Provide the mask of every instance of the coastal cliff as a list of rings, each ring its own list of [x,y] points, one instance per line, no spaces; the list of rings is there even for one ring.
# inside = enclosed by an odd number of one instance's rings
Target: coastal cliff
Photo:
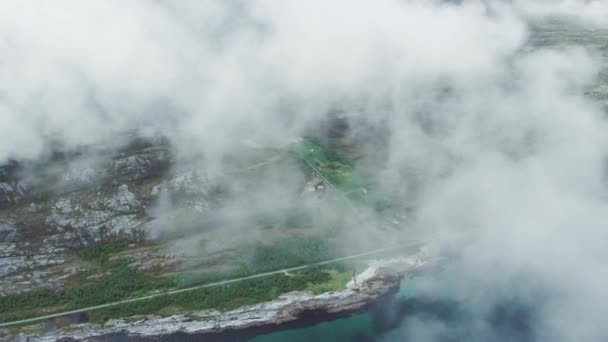
[[[366,270],[358,275],[341,291],[324,293],[316,295],[306,291],[297,291],[284,294],[272,301],[242,307],[234,310],[223,312],[215,310],[206,310],[164,317],[152,315],[128,319],[111,320],[102,325],[87,323],[74,325],[40,334],[36,336],[22,334],[17,337],[18,341],[42,342],[61,341],[178,341],[195,337],[207,340],[224,340],[227,336],[245,339],[257,333],[277,329],[286,324],[297,324],[298,321],[310,319],[312,315],[317,315],[317,320],[328,319],[359,311],[379,300],[395,293],[405,272],[419,270],[429,265],[429,260],[417,255],[413,257],[372,262]]]

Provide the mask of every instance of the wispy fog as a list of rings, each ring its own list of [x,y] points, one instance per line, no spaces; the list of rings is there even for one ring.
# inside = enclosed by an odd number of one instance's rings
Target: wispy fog
[[[598,82],[603,59],[598,47],[570,45],[531,47],[531,22],[542,28],[545,21],[558,22],[556,33],[586,26],[594,35],[608,30],[608,1],[561,0],[547,1],[320,0],[180,1],[55,1],[47,3],[22,0],[1,3],[0,17],[0,161],[40,158],[53,146],[71,147],[110,141],[115,134],[134,129],[142,134],[158,131],[168,135],[176,151],[186,159],[203,156],[211,173],[222,173],[222,156],[237,153],[244,141],[267,146],[286,143],[323,123],[331,111],[340,111],[349,122],[353,138],[371,127],[383,127],[383,138],[361,146],[371,152],[380,151],[383,157],[378,160],[369,155],[360,161],[388,198],[415,209],[416,227],[429,233],[466,232],[466,244],[448,247],[455,256],[442,272],[449,281],[431,282],[421,287],[422,295],[459,302],[470,319],[467,324],[454,325],[429,316],[409,318],[390,340],[443,341],[452,338],[471,341],[518,340],[495,326],[496,308],[513,303],[526,308],[529,339],[545,341],[596,341],[608,339],[608,271],[608,232],[607,179],[608,127],[602,104],[587,95]],[[223,215],[246,219],[247,208],[271,210],[293,200],[291,183],[303,180],[271,174],[273,180],[258,187],[259,191],[227,208]],[[352,235],[352,241],[368,235]]]

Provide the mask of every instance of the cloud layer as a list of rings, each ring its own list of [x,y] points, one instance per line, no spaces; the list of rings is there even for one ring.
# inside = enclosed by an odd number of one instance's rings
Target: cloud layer
[[[605,271],[608,257],[602,242],[608,238],[606,200],[607,127],[601,106],[584,95],[595,82],[603,62],[600,53],[584,47],[529,47],[529,22],[558,17],[564,27],[586,25],[598,31],[608,27],[608,5],[599,1],[462,1],[458,3],[426,0],[248,1],[61,1],[48,5],[26,1],[2,4],[0,23],[0,160],[41,157],[53,142],[69,147],[106,141],[116,133],[132,129],[170,132],[179,152],[219,160],[246,139],[266,144],[288,141],[325,119],[331,110],[341,109],[352,123],[363,122],[386,126],[385,158],[370,171],[392,199],[416,205],[418,226],[430,231],[469,231],[470,242],[459,249],[459,257],[446,271],[452,281],[448,285],[426,284],[427,295],[461,301],[474,318],[468,340],[485,340],[505,337],[488,330],[489,311],[502,301],[522,301],[536,305],[532,331],[537,339],[550,341],[601,340],[608,336],[603,319],[608,313]],[[408,321],[397,337],[436,341],[454,332],[441,321],[418,318]],[[353,135],[366,126],[352,125]]]

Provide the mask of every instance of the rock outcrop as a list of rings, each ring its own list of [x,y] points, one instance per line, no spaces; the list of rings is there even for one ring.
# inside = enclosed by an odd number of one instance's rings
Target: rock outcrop
[[[390,295],[398,289],[401,278],[405,271],[417,270],[430,265],[426,255],[421,254],[414,257],[386,260],[373,262],[367,270],[356,276],[356,282],[349,282],[344,290],[316,295],[309,292],[292,292],[281,295],[275,300],[258,304],[245,306],[238,309],[225,312],[214,310],[205,310],[164,317],[152,315],[129,320],[123,319],[111,320],[102,325],[85,323],[71,326],[67,329],[61,329],[36,336],[19,336],[24,342],[27,337],[29,342],[74,341],[111,341],[118,338],[122,340],[130,338],[141,340],[157,340],[170,339],[173,334],[189,334],[201,339],[208,335],[216,335],[222,333],[242,332],[252,329],[274,327],[297,320],[308,312],[321,312],[329,316],[357,311],[385,296]]]
[[[0,283],[0,295],[15,294],[42,288],[61,289],[65,280],[79,272],[80,268],[70,264],[70,260],[83,247],[110,239],[118,239],[136,242],[142,239],[142,225],[150,221],[145,208],[157,198],[150,191],[147,183],[163,175],[171,176],[167,174],[171,160],[169,146],[162,141],[152,141],[122,148],[91,147],[71,153],[58,153],[44,160],[34,161],[12,161],[0,167]],[[60,266],[66,264],[65,270]]]

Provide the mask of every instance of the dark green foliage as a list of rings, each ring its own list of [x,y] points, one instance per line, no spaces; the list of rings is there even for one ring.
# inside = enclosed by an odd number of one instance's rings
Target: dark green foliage
[[[284,268],[292,267],[312,263],[329,259],[336,257],[335,249],[330,246],[327,241],[319,237],[310,237],[306,238],[289,239],[266,246],[256,247],[251,254],[251,260],[243,266],[252,272],[269,271]]]
[[[176,279],[176,283],[178,287],[186,287],[229,279],[237,278],[259,273],[266,272],[313,263],[330,259],[337,257],[335,250],[326,240],[320,237],[309,237],[307,238],[291,238],[276,242],[271,245],[251,247],[251,249],[242,251],[242,258],[239,262],[240,266],[237,268],[229,271],[209,273],[188,273],[179,275]]]
[[[309,228],[313,226],[313,214],[301,208],[292,208],[287,210],[279,211],[275,210],[267,213],[260,213],[256,218],[257,224],[264,228],[273,228],[277,227],[286,228]]]
[[[92,246],[87,247],[81,250],[78,254],[82,259],[89,261],[93,261],[102,263],[108,260],[108,257],[112,254],[120,252],[127,248],[129,242],[123,241],[116,241],[114,242],[98,243]]]
[[[0,315],[4,317],[6,315],[18,310],[36,309],[40,307],[47,307],[59,305],[65,303],[65,299],[52,290],[43,289],[35,291],[18,295],[0,296]]]
[[[59,291],[41,290],[20,295],[0,297],[0,321],[7,321],[36,316],[41,314],[76,309],[138,297],[175,288],[183,288],[244,277],[249,275],[307,265],[339,257],[336,249],[325,236],[291,238],[280,241],[271,241],[269,245],[248,247],[238,251],[240,256],[230,260],[226,265],[233,268],[226,271],[182,274],[174,278],[161,278],[144,275],[128,266],[129,261],[124,259],[110,259],[128,247],[128,242],[117,238],[82,249],[76,254],[91,266],[87,274],[82,274],[76,286]],[[107,318],[121,317],[162,312],[198,310],[212,308],[223,310],[233,309],[243,305],[271,300],[283,293],[296,290],[313,289],[324,291],[336,287],[333,281],[340,283],[342,279],[335,280],[335,272],[329,273],[317,268],[293,272],[293,276],[281,274],[237,282],[226,285],[203,288],[171,295],[163,295],[149,299],[92,311],[88,314],[93,321],[102,321]],[[291,151],[310,173],[310,164],[346,197],[357,204],[374,206],[377,211],[390,210],[390,203],[372,197],[367,194],[368,183],[356,172],[355,168],[321,145],[310,141],[303,141]],[[264,213],[254,219],[259,225],[271,229],[278,227],[300,228],[313,227],[315,217],[312,213],[297,207],[280,212]],[[87,280],[88,276],[98,274],[101,278],[95,281]],[[344,273],[344,266],[334,265],[332,269]]]
[[[237,269],[228,271],[220,272],[191,273],[182,273],[176,277],[176,283],[177,287],[181,288],[185,288],[197,285],[217,282],[222,280],[238,278],[243,277],[248,275],[247,270],[243,268],[239,268]]]
[[[343,161],[334,153],[320,144],[306,140],[292,149],[292,153],[298,158],[311,165],[319,171],[325,178],[342,191],[349,192],[359,190],[365,187],[366,183],[358,174],[351,165]]]
[[[242,281],[226,285],[199,289],[182,293],[156,297],[147,300],[128,303],[90,312],[90,318],[94,321],[100,321],[107,318],[126,317],[141,314],[148,314],[158,312],[165,307],[175,307],[185,311],[212,308],[222,310],[234,309],[240,306],[271,300],[283,293],[296,290],[304,290],[311,284],[326,282],[332,277],[322,269],[318,268],[295,272],[293,276],[277,275]],[[90,284],[60,292],[42,290],[22,295],[0,297],[0,309],[2,321],[16,320],[34,316],[32,310],[45,307],[61,306],[61,311],[96,305],[128,298],[139,291],[148,291],[170,286],[172,282],[152,281],[141,276],[117,272],[115,276],[111,276],[102,282]]]
[[[301,161],[303,168],[308,169],[312,167],[319,173],[347,198],[355,204],[366,206],[370,207],[378,213],[382,213],[391,208],[392,202],[386,199],[384,194],[381,194],[375,191],[373,182],[372,182],[357,171],[356,167],[342,158],[335,152],[319,143],[312,140],[304,140],[297,144],[292,146],[290,151],[297,159]]]
[[[67,298],[69,303],[76,307],[91,306],[119,300],[132,297],[137,294],[143,294],[148,291],[171,288],[175,286],[175,282],[170,279],[145,276],[129,267],[126,260],[117,260],[107,263],[111,273],[100,281],[76,287],[65,291],[64,294]]]
[[[293,277],[282,275],[277,275],[255,279],[247,280],[227,285],[200,289],[181,293],[153,298],[149,300],[121,305],[91,312],[90,318],[94,321],[102,321],[108,318],[130,316],[157,312],[166,307],[176,307],[184,311],[208,309],[228,310],[237,308],[243,305],[253,304],[274,299],[279,295],[286,292],[306,289],[308,284],[325,282],[331,278],[329,274],[319,269],[310,269],[295,273]]]
[[[35,316],[37,311],[42,308],[50,308],[49,312],[68,310],[118,301],[148,294],[153,291],[163,291],[177,287],[186,287],[242,277],[248,275],[312,263],[336,257],[325,240],[320,238],[311,238],[287,239],[269,246],[257,247],[245,252],[239,268],[224,272],[197,274],[186,274],[173,278],[158,278],[144,275],[129,267],[128,260],[122,259],[110,260],[109,256],[123,249],[124,245],[117,244],[99,245],[81,251],[80,256],[96,265],[97,272],[108,273],[99,280],[94,282],[84,280],[77,286],[58,292],[43,290],[32,292],[28,294],[0,297],[0,321],[15,320]],[[91,313],[96,320],[106,317],[124,317],[136,314],[157,312],[164,307],[178,307],[186,310],[206,308],[229,309],[244,305],[273,299],[282,293],[294,290],[303,290],[311,283],[327,281],[329,274],[317,270],[305,270],[297,273],[296,277],[280,275],[242,281],[224,286],[212,287],[174,295],[162,296],[148,300],[109,308]]]
[[[69,310],[111,302],[134,297],[155,290],[163,290],[175,287],[175,280],[166,278],[157,278],[143,275],[128,266],[128,261],[123,259],[109,260],[108,256],[124,247],[117,244],[111,244],[94,246],[81,251],[81,257],[90,261],[95,261],[99,267],[96,271],[108,274],[94,282],[84,280],[79,285],[56,292],[49,290],[40,290],[18,295],[12,295],[0,297],[0,320],[4,321],[20,319],[33,316],[32,312],[42,308],[58,308],[54,311]]]

